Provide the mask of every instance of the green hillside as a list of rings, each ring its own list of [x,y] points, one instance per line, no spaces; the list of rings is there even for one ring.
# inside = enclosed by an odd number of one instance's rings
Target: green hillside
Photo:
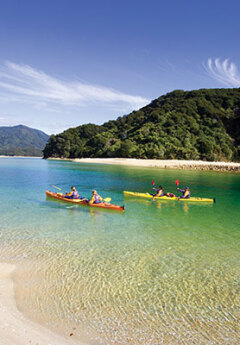
[[[69,129],[60,134],[51,136],[43,152],[44,158],[53,157],[78,158],[83,157],[117,157],[163,159],[200,159],[212,161],[240,161],[240,89],[203,89],[186,92],[181,90],[177,90],[160,97],[141,109],[125,116],[120,117],[116,120],[107,122],[100,126],[92,124],[88,124]]]
[[[42,151],[46,144],[49,138],[49,136],[43,132],[38,130],[27,127],[22,125],[10,127],[0,127],[0,155],[15,155],[20,156],[18,155],[29,156],[42,156]]]

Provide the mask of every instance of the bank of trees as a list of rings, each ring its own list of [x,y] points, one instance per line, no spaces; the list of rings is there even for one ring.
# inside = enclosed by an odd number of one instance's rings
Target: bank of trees
[[[69,129],[60,134],[51,136],[43,152],[44,158],[53,157],[78,158],[85,157],[117,157],[163,159],[198,159],[209,160],[240,161],[240,89],[203,89],[189,92],[177,90],[158,98],[143,108],[128,115],[120,117],[116,120],[107,122],[100,126],[92,124],[88,124]]]

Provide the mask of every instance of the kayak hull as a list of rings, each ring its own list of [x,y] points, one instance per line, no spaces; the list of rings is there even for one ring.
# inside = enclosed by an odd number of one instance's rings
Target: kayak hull
[[[107,203],[91,204],[90,204],[86,201],[78,199],[70,199],[66,198],[60,194],[59,193],[55,193],[50,191],[46,191],[46,196],[49,197],[67,202],[69,202],[75,204],[91,207],[107,209],[115,210],[117,211],[124,212],[124,206],[121,206]]]
[[[125,191],[123,192],[125,196],[129,196],[136,197],[152,199],[154,198],[154,200],[166,200],[170,201],[171,200],[189,202],[206,202],[213,203],[215,202],[215,198],[210,199],[210,198],[191,197],[187,199],[182,198],[178,197],[169,197],[165,196],[161,197],[154,197],[148,193],[141,193],[135,192]]]

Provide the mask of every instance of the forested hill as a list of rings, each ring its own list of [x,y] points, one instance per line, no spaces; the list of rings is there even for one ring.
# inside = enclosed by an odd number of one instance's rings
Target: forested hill
[[[118,157],[164,159],[200,159],[214,161],[240,161],[240,89],[202,89],[188,92],[177,90],[160,97],[141,109],[130,114],[100,125],[88,124],[69,129],[60,134],[51,136],[44,150],[44,158],[53,157],[78,158],[83,157]]]
[[[0,155],[35,156],[42,156],[42,151],[46,144],[49,138],[49,136],[43,132],[39,130],[30,128],[22,125],[7,127],[0,127]]]

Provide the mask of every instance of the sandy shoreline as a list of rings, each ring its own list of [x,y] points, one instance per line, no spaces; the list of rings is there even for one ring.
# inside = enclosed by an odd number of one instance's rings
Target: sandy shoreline
[[[42,158],[44,157],[36,156],[14,156],[0,155],[0,158]]]
[[[37,345],[86,345],[85,343],[77,341],[72,337],[67,338],[58,335],[40,325],[29,320],[17,309],[14,294],[14,286],[12,278],[12,275],[16,267],[12,264],[0,263],[0,345],[24,345],[28,344]]]
[[[240,172],[240,163],[226,162],[215,162],[187,160],[152,160],[124,158],[90,158],[72,159],[50,158],[48,159],[53,160],[65,160],[82,163],[106,164],[113,165],[131,166],[140,167],[148,167],[166,169],[171,169],[202,170],[225,171],[236,172]]]

